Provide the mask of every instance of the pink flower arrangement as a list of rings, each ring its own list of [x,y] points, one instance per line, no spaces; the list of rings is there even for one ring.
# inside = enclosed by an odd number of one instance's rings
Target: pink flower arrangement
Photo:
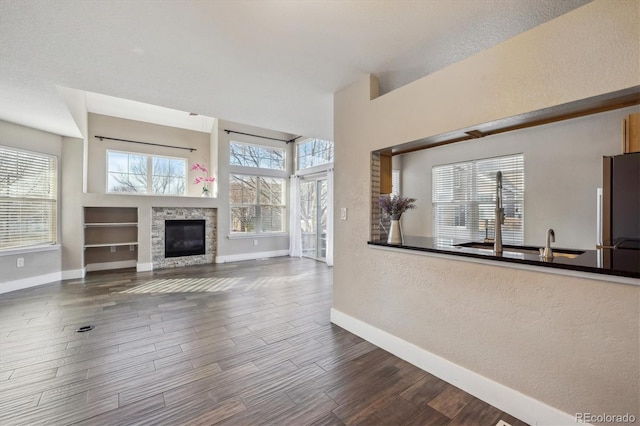
[[[209,192],[208,184],[214,182],[215,178],[209,175],[208,169],[202,164],[196,163],[191,166],[191,171],[200,171],[202,174],[202,176],[197,176],[194,181],[194,184],[200,184],[204,182],[203,189],[202,188],[203,194],[208,194]]]

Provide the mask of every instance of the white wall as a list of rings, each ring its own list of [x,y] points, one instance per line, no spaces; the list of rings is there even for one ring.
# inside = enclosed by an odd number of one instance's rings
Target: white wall
[[[453,259],[376,250],[368,247],[371,211],[371,151],[507,117],[638,86],[640,22],[636,0],[597,0],[420,80],[377,98],[376,80],[365,78],[339,91],[334,97],[335,181],[335,252],[333,309],[382,332],[401,339],[414,351],[430,353],[494,383],[476,394],[501,406],[506,401],[492,391],[503,386],[511,390],[508,396],[539,401],[543,410],[529,410],[531,406],[512,406],[512,413],[533,424],[552,423],[555,411],[566,413],[559,424],[572,424],[575,412],[632,413],[639,418],[640,382],[640,287],[551,274],[541,270],[518,270],[498,265],[484,265]],[[342,207],[349,208],[348,220],[342,222],[337,213]],[[562,226],[557,226],[559,237],[563,236]]]
[[[596,189],[602,186],[602,156],[622,154],[622,119],[630,113],[640,111],[640,106],[626,108],[491,136],[478,140],[461,142],[402,155],[402,168],[403,195],[417,198],[417,209],[403,215],[403,229],[406,235],[432,236],[433,222],[431,196],[432,187],[431,170],[433,166],[484,158],[520,153],[524,154],[525,165],[524,242],[528,245],[544,245],[547,228],[554,228],[556,237],[555,246],[565,248],[594,249],[596,242]]]
[[[63,279],[78,278],[84,276],[84,253],[83,249],[84,237],[82,197],[85,172],[82,166],[84,159],[84,140],[64,137],[62,144],[61,174],[60,205],[61,210],[60,225],[60,231],[62,243],[62,263]]]
[[[0,284],[19,281],[26,286],[30,282],[38,282],[38,277],[59,273],[61,266],[61,249],[49,251],[14,254],[8,255],[0,253]],[[59,170],[61,166],[62,138],[63,137],[0,120],[0,144],[2,145],[56,156],[59,160]],[[18,268],[16,262],[18,257],[24,258],[24,267]],[[63,214],[59,203],[58,215]]]
[[[82,153],[83,155],[83,164],[87,164],[88,156],[88,119],[86,93],[80,90],[57,86],[58,91],[64,100],[66,105],[78,128],[82,137],[83,147]],[[87,175],[88,171],[86,167],[83,167],[82,172],[82,191],[87,192]]]

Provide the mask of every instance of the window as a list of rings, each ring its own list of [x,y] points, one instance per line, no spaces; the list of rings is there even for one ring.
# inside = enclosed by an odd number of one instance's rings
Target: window
[[[503,190],[502,194],[505,213],[505,221],[503,227],[503,243],[523,245],[524,237],[524,159],[522,154],[484,159],[432,167],[433,236],[444,240],[461,239],[472,241],[483,241],[487,227],[489,239],[494,237],[495,224],[496,172],[502,171]]]
[[[396,196],[400,196],[401,191],[400,186],[400,170],[394,169],[392,171],[392,195],[398,197]]]
[[[230,181],[231,233],[264,233],[285,232],[286,207],[285,200],[285,179],[281,178],[231,174]]]
[[[58,176],[57,157],[0,146],[0,249],[4,249],[46,244],[55,244],[57,240],[57,182]]]
[[[231,170],[230,179],[230,224],[231,234],[240,235],[244,234],[273,233],[281,233],[286,232],[286,200],[285,196],[286,180],[286,164],[285,149],[241,143],[231,141],[230,146],[230,157],[229,161]],[[259,175],[253,175],[251,171],[247,172],[247,168],[262,169]]]
[[[240,166],[285,171],[285,150],[280,148],[252,145],[235,142],[230,142],[230,165],[235,166]]]
[[[297,144],[297,170],[301,170],[326,164],[334,162],[334,146],[333,142],[316,139],[310,139]]]
[[[152,156],[127,152],[107,151],[107,192],[116,192],[171,195],[186,195],[186,176],[187,160],[183,158]]]

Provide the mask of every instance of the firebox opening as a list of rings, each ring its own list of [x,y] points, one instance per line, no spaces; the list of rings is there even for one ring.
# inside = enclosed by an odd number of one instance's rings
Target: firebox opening
[[[165,258],[174,257],[200,255],[205,255],[205,220],[165,220]]]

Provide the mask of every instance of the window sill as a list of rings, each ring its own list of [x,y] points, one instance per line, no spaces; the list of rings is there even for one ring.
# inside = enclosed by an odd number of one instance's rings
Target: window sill
[[[322,165],[305,168],[296,170],[296,174],[299,176],[303,176],[323,173],[328,171],[334,168],[334,164],[335,163],[331,162],[330,163],[326,163]]]
[[[43,245],[23,247],[8,249],[0,250],[0,256],[7,256],[23,254],[50,251],[59,250],[61,246],[58,244],[53,244],[49,245]]]
[[[145,193],[123,192],[107,192],[103,193],[97,193],[95,194],[116,196],[120,195],[131,196],[136,197],[134,196],[151,197],[165,197],[186,198],[192,198],[213,199],[217,199],[217,196],[204,197],[200,195],[196,195],[164,194],[151,194]]]
[[[280,233],[262,233],[240,234],[231,234],[226,237],[231,240],[236,239],[251,239],[260,238],[283,237],[287,237],[290,235],[285,232]]]

